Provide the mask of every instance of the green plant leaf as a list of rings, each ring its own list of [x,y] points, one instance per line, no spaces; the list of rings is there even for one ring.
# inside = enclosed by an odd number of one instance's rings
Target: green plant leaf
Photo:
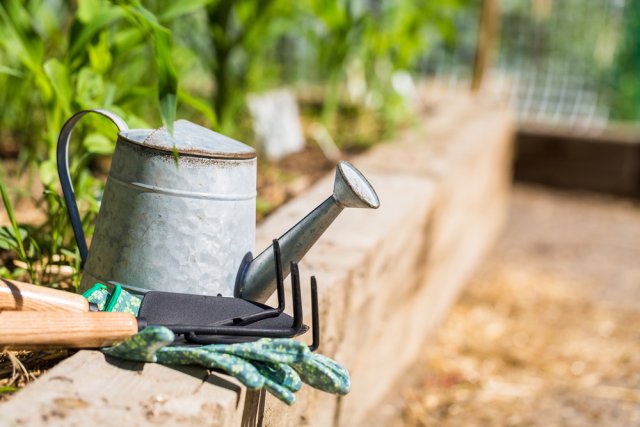
[[[112,154],[115,146],[114,142],[109,138],[99,133],[91,133],[85,137],[83,141],[83,145],[89,153],[101,155],[107,155]]]
[[[65,110],[64,112],[68,115],[70,114],[70,110],[72,95],[72,90],[69,78],[70,74],[66,66],[57,59],[53,58],[48,60],[44,63],[44,70],[57,97],[59,105]]]
[[[159,76],[158,87],[158,97],[162,119],[165,126],[171,135],[173,132],[173,124],[175,120],[177,105],[178,82],[177,75],[171,56],[171,35],[166,29],[157,29],[154,31],[155,39],[155,58]]]
[[[8,227],[0,227],[0,249],[9,250],[17,250],[17,245],[13,234]]]
[[[0,3],[0,20],[4,23],[3,30],[6,31],[0,39],[0,44],[4,46],[5,50],[14,54],[19,60],[32,74],[37,86],[40,89],[42,98],[46,101],[50,98],[52,91],[48,83],[47,78],[42,69],[42,64],[44,53],[44,44],[41,40],[28,33],[22,28],[30,19],[29,13],[19,1],[15,0],[7,0],[6,3]]]
[[[0,183],[0,191],[1,197],[5,207],[6,212],[10,222],[17,247],[18,251],[18,255],[23,261],[27,259],[27,255],[23,244],[22,237],[22,233],[18,225],[13,208],[12,204],[7,191],[5,187],[4,183]]]
[[[165,22],[172,21],[181,16],[187,14],[192,13],[203,8],[205,6],[215,0],[181,0],[179,1],[170,2],[168,7],[159,14],[158,18],[160,22]]]
[[[46,160],[41,163],[38,167],[39,176],[42,182],[45,186],[54,185],[58,181],[57,168],[55,162],[50,160]]]
[[[112,63],[112,58],[109,47],[109,41],[106,33],[101,33],[97,43],[89,45],[87,48],[90,64],[93,69],[102,74],[107,72]]]
[[[131,0],[123,0],[124,5],[123,8],[134,21],[143,29],[151,34],[153,42],[154,57],[158,74],[158,98],[162,120],[169,133],[172,134],[176,114],[177,104],[178,80],[177,73],[172,58],[172,39],[171,32],[166,28],[159,24],[157,18],[149,11],[142,6],[139,1]]]
[[[74,29],[70,37],[71,42],[68,55],[72,60],[81,53],[85,51],[93,38],[97,34],[104,29],[109,27],[125,16],[125,12],[121,8],[108,6],[109,8],[93,15],[88,23],[84,24],[79,22],[74,24]]]
[[[195,110],[202,114],[209,122],[212,127],[216,127],[218,123],[215,113],[209,102],[200,99],[187,93],[187,92],[183,90],[178,90],[178,98],[182,103],[187,105],[191,107]]]
[[[75,101],[76,103],[85,108],[92,108],[103,103],[106,91],[103,76],[92,69],[88,67],[83,67],[77,74],[76,82]]]
[[[2,65],[0,65],[0,74],[4,74],[20,78],[24,77],[24,75],[21,71]]]
[[[62,250],[61,248],[61,253],[70,259],[74,259],[76,258],[78,254],[77,255],[76,251],[72,251],[63,248]]]
[[[99,14],[104,11],[105,7],[110,7],[109,2],[104,0],[78,0],[77,10],[75,15],[78,20],[84,23],[87,23],[94,19]]]

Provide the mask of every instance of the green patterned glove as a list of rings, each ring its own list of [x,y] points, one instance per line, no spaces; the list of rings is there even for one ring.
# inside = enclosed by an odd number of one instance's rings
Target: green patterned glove
[[[113,312],[127,312],[137,316],[141,303],[141,299],[123,289],[120,284],[114,284],[113,292],[109,292],[108,287],[97,282],[95,285],[82,294],[90,303],[95,303],[100,311]]]
[[[300,376],[302,381],[311,386],[322,391],[334,394],[345,395],[349,393],[351,385],[349,373],[346,369],[328,357],[315,353],[310,353],[309,357],[305,358],[302,362],[294,363],[290,365]]]
[[[263,362],[263,365],[255,366],[251,361],[234,354],[241,354],[246,350],[230,348],[228,352],[217,351],[213,346],[202,346],[198,347],[184,346],[168,346],[174,341],[174,334],[167,328],[160,326],[150,326],[128,339],[112,347],[104,348],[103,352],[110,356],[130,360],[159,363],[169,365],[196,365],[211,369],[219,369],[236,378],[249,389],[259,389],[264,387],[279,399],[290,405],[295,402],[294,392],[300,388],[301,381],[297,373],[286,365],[276,362]],[[256,355],[258,349],[245,349]],[[239,344],[228,344],[221,347],[233,347]],[[262,358],[269,359],[268,355]]]
[[[350,382],[348,371],[329,358],[311,352],[306,345],[291,339],[271,339],[265,338],[254,342],[230,344],[215,344],[200,346],[170,346],[175,338],[173,331],[161,326],[150,326],[130,338],[112,347],[104,348],[103,352],[110,356],[124,359],[173,365],[197,365],[212,369],[219,369],[235,377],[249,389],[265,388],[279,399],[290,405],[295,402],[294,393],[300,389],[303,382],[323,391],[342,395],[349,392]],[[83,294],[91,302],[97,304],[100,310],[109,311],[123,311],[137,315],[141,302],[139,298],[127,292],[117,285],[111,295],[106,286],[98,284]]]
[[[298,373],[302,381],[315,388],[330,393],[344,395],[350,391],[350,377],[348,371],[330,358],[310,351],[306,345],[291,339],[262,339],[255,342],[241,344],[223,345],[214,345],[208,346],[220,352],[237,355],[245,359],[249,359],[255,362],[274,362],[285,363],[291,368]]]

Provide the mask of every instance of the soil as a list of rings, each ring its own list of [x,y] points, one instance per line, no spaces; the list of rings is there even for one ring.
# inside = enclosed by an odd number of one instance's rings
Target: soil
[[[510,220],[502,238],[487,262],[450,313],[437,335],[425,349],[425,357],[415,371],[421,373],[419,382],[403,390],[401,406],[389,405],[384,425],[411,426],[583,426],[640,425],[640,222],[640,206],[630,201],[595,195],[563,192],[535,187],[517,185],[512,198]]]

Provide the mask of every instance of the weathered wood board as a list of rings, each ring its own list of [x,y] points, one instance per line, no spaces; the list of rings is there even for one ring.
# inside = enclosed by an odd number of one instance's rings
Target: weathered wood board
[[[518,131],[516,140],[517,152],[514,168],[515,178],[522,181],[538,183],[557,187],[602,192],[628,197],[640,198],[640,128],[612,129],[595,134],[578,133],[569,129],[558,129],[539,126],[522,126]]]

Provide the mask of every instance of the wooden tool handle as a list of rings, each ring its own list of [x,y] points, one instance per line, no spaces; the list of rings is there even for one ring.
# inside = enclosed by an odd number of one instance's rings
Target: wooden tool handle
[[[75,312],[85,312],[89,311],[89,306],[87,301],[83,296],[69,292],[30,284],[11,280],[0,279],[0,310],[52,311]]]
[[[131,313],[92,312],[81,313],[67,312],[2,311],[0,315],[0,349],[68,348],[94,348],[107,346],[132,336],[138,332],[137,320]]]

